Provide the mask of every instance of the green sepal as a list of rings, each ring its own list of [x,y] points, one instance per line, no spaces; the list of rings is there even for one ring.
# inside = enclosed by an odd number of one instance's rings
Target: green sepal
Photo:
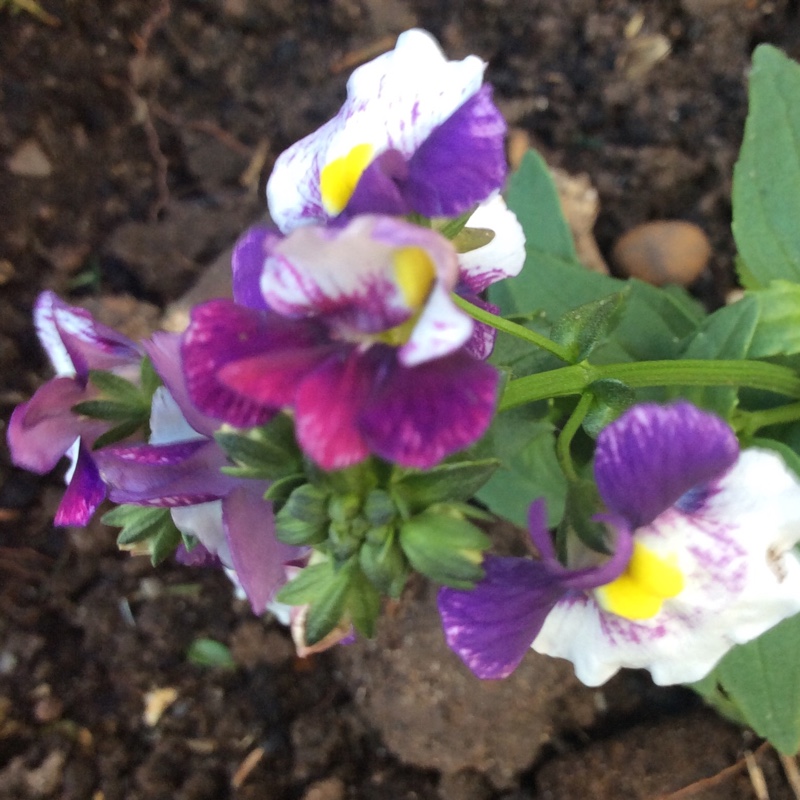
[[[485,228],[480,228],[464,227],[456,236],[452,238],[452,243],[456,251],[460,254],[464,254],[483,247],[492,242],[495,237],[495,231]]]
[[[476,205],[455,218],[437,219],[432,220],[432,227],[436,230],[443,236],[452,241],[464,230],[468,221],[478,207]]]
[[[328,538],[329,517],[328,510],[330,495],[327,491],[315,485],[306,483],[293,490],[275,518],[276,535],[279,540],[289,545],[312,545],[324,542]]]
[[[92,446],[92,450],[95,451],[124,440],[138,431],[144,423],[141,419],[135,418],[123,422],[113,427],[97,438]]]
[[[397,539],[396,532],[391,527],[382,531],[382,537],[370,533],[359,550],[359,563],[365,575],[376,588],[381,592],[395,598],[399,597],[406,582],[409,574],[409,564]]]
[[[421,512],[430,506],[442,502],[471,500],[502,463],[496,458],[487,458],[479,460],[443,463],[425,472],[398,470],[392,478],[392,493],[399,498],[412,514]]]
[[[583,429],[591,438],[596,438],[602,429],[612,422],[633,404],[636,399],[634,390],[623,382],[613,379],[601,379],[590,384],[587,389],[593,396],[591,404],[582,422]]]
[[[483,553],[490,545],[490,540],[482,531],[463,517],[450,515],[443,510],[435,511],[431,510],[418,515],[404,522],[400,528],[399,540],[404,553],[413,568],[435,581],[458,589],[469,589],[485,575],[482,567]]]
[[[141,407],[144,398],[139,388],[129,381],[113,373],[102,370],[90,370],[88,379],[105,397],[133,407]]]
[[[280,414],[265,425],[241,431],[226,426],[215,434],[215,439],[236,466],[224,468],[227,474],[251,479],[274,480],[302,471],[302,456],[296,442],[292,420],[286,414]]]
[[[141,426],[141,420],[147,421],[149,411],[143,411],[141,406],[109,399],[99,399],[80,402],[72,407],[72,411],[77,414],[99,420],[117,422],[132,422],[135,418]]]
[[[551,331],[551,339],[566,348],[572,364],[585,360],[594,348],[605,341],[620,321],[626,303],[630,294],[630,287],[623,290],[582,305],[565,313],[555,322]]]

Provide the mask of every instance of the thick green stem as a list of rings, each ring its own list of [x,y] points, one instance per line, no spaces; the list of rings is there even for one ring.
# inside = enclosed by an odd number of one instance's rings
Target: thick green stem
[[[773,425],[794,422],[800,420],[800,401],[774,408],[751,412],[739,411],[733,421],[734,428],[742,434],[751,436],[761,428]]]
[[[493,314],[469,302],[454,293],[452,297],[457,305],[476,320],[494,328],[531,343],[552,354],[561,360],[569,363],[571,359],[567,350],[546,337],[516,323]]]
[[[590,383],[602,379],[616,379],[633,388],[667,386],[721,386],[744,387],[769,391],[789,397],[800,398],[800,376],[789,368],[764,362],[743,360],[681,360],[677,361],[648,361],[594,366],[585,362],[580,364],[523,377],[509,382],[500,403],[500,411],[538,400],[581,393]]]

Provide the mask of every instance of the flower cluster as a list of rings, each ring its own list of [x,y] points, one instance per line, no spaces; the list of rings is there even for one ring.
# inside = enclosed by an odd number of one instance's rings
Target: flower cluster
[[[105,499],[117,506],[102,519],[120,528],[120,547],[224,569],[258,614],[289,609],[296,640],[304,650],[373,631],[383,596],[399,597],[412,570],[443,584],[438,601],[447,643],[480,678],[503,678],[513,671],[529,649],[571,660],[581,681],[597,686],[623,667],[647,668],[657,683],[691,682],[707,676],[730,649],[755,638],[800,610],[800,481],[791,468],[795,451],[783,441],[750,442],[756,429],[800,420],[799,404],[780,406],[774,395],[800,396],[800,379],[791,367],[769,363],[682,360],[682,355],[708,346],[714,326],[697,324],[694,341],[683,328],[697,311],[670,296],[667,321],[648,306],[653,336],[617,341],[616,352],[643,354],[639,363],[590,363],[594,348],[610,342],[630,293],[610,280],[591,301],[558,316],[543,297],[527,298],[526,313],[503,319],[492,301],[529,291],[532,283],[500,284],[521,272],[536,209],[517,218],[500,194],[506,183],[505,126],[477,56],[449,62],[429,34],[415,30],[400,35],[395,49],[354,71],[340,113],[278,158],[266,189],[273,227],[255,226],[240,237],[232,258],[232,299],[215,299],[195,307],[183,334],[157,333],[137,345],[46,291],[33,312],[38,333],[57,373],[12,415],[6,434],[14,463],[39,473],[50,472],[65,454],[72,462],[56,525],[85,525]],[[477,496],[500,516],[528,490],[531,556],[490,554],[491,541],[474,520],[491,518],[471,501]],[[529,243],[529,269],[568,271],[573,266]],[[716,387],[697,402],[667,402],[688,385]],[[751,412],[737,407],[739,386],[763,390]],[[797,354],[775,350],[771,329],[758,343],[768,356]],[[495,348],[498,330],[516,336],[515,347]],[[660,403],[642,402],[639,389],[661,390]],[[532,479],[550,455],[548,480]],[[501,412],[526,405],[519,418]],[[554,356],[568,366],[550,370]],[[566,496],[564,514],[553,509]]]

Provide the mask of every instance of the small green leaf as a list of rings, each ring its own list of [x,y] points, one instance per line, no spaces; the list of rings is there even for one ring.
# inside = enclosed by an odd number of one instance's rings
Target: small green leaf
[[[303,568],[292,580],[282,587],[276,596],[276,601],[290,605],[303,605],[313,602],[324,589],[325,585],[330,581],[333,575],[333,564],[329,561],[324,561]]]
[[[765,358],[783,355],[789,356],[800,353],[800,285],[786,281],[774,281],[765,289],[748,293],[749,297],[754,297],[759,305],[758,319],[747,354],[748,358]]]
[[[330,493],[312,484],[304,484],[293,491],[276,516],[276,536],[284,543],[294,545],[309,545],[321,543],[327,538],[330,520],[328,510]]]
[[[149,357],[144,357],[141,362],[140,373],[141,392],[146,399],[151,400],[156,390],[162,383],[161,379],[154,367]]]
[[[364,636],[370,638],[374,636],[376,622],[380,611],[381,601],[380,593],[358,566],[354,565],[350,575],[346,604],[346,612],[356,630]]]
[[[264,499],[272,502],[277,512],[282,507],[294,490],[306,482],[306,477],[300,473],[295,475],[290,475],[272,482],[266,490],[264,494]],[[225,468],[223,468],[222,472],[226,472]]]
[[[234,474],[243,477],[273,480],[297,473],[302,470],[302,457],[294,436],[293,422],[286,414],[279,414],[266,425],[254,428],[244,432],[226,427],[215,434],[215,440],[240,470]]]
[[[178,546],[182,543],[182,536],[180,531],[174,524],[172,520],[171,515],[167,514],[156,532],[148,541],[150,556],[152,565],[156,566],[168,558],[173,555]]]
[[[484,551],[490,546],[490,541],[486,535],[466,519],[429,510],[403,523],[400,529],[400,544],[408,560],[415,569],[435,581],[456,588],[469,589],[483,577],[482,559]]]
[[[236,665],[229,648],[221,642],[207,638],[198,638],[192,642],[187,652],[187,660],[194,665],[230,669],[234,669]]]
[[[623,309],[630,295],[631,290],[629,286],[621,291],[590,302],[569,311],[562,315],[555,323],[552,329],[551,338],[569,350],[573,364],[582,361],[599,345],[604,341],[620,321]]]
[[[452,243],[457,252],[461,254],[467,253],[485,246],[491,242],[495,236],[495,232],[489,229],[465,227],[452,239]]]
[[[316,644],[337,627],[343,618],[351,588],[350,584],[353,571],[350,563],[335,571],[328,561],[329,570],[326,575],[326,580],[318,585],[316,597],[311,602],[306,619],[305,628],[305,640],[308,645]]]
[[[611,379],[604,379],[591,383],[586,389],[593,394],[592,404],[582,422],[582,426],[586,433],[593,438],[597,437],[602,429],[612,422],[634,403],[636,398],[635,393],[629,386],[617,380]]]
[[[397,540],[396,532],[392,529],[388,529],[387,534],[380,540],[368,537],[359,550],[359,561],[364,574],[378,590],[392,597],[399,597],[406,582],[409,572],[409,565]]]
[[[132,406],[141,406],[142,397],[138,387],[129,381],[113,373],[102,370],[89,370],[89,381],[107,398]]]
[[[72,407],[72,411],[77,414],[95,419],[114,422],[131,422],[135,419],[140,426],[143,421],[147,422],[147,413],[143,413],[142,407],[113,400],[104,400],[100,399],[81,402]]]
[[[126,439],[141,429],[144,423],[138,419],[131,419],[113,427],[97,438],[92,446],[92,450],[98,450],[110,445],[115,444]]]
[[[464,229],[468,221],[475,211],[478,206],[474,206],[457,217],[453,218],[441,219],[433,220],[433,226],[441,235],[450,240],[455,239]]]
[[[122,528],[117,540],[118,546],[123,547],[142,541],[155,534],[162,522],[165,515],[169,516],[169,509],[124,504],[119,506],[103,515],[100,521],[105,525]]]

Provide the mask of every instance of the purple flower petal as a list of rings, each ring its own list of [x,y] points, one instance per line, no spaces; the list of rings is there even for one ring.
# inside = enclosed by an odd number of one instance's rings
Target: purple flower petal
[[[224,453],[213,440],[197,440],[167,445],[140,445],[107,447],[97,452],[95,456],[101,475],[109,487],[109,498],[116,503],[134,503],[140,505],[170,507],[194,505],[221,498],[237,485],[237,479],[220,472],[220,468],[228,463]]]
[[[489,556],[484,561],[485,577],[472,591],[462,591],[443,587],[438,594],[438,604],[448,645],[480,679],[497,679],[506,677],[517,667],[541,628],[548,614],[565,592],[557,577],[541,562],[517,558],[504,558]]]
[[[404,466],[425,469],[433,466],[449,455],[477,441],[487,429],[493,415],[497,397],[498,373],[494,368],[473,358],[463,351],[408,368],[395,362],[370,396],[359,418],[359,427],[371,450],[380,456]]]
[[[285,564],[302,553],[302,549],[283,544],[275,537],[274,520],[271,504],[263,499],[264,483],[251,481],[233,490],[223,501],[223,521],[233,567],[254,612],[259,615],[264,612],[276,593],[286,581]]]
[[[101,478],[96,465],[86,445],[80,444],[74,472],[55,515],[54,526],[85,526],[89,521],[96,510],[105,498],[106,488]]]
[[[193,309],[190,324],[183,336],[181,351],[188,395],[201,411],[238,427],[248,427],[265,423],[275,414],[281,404],[267,405],[257,399],[259,393],[251,394],[249,383],[239,380],[235,368],[229,372],[226,381],[220,379],[226,366],[256,356],[276,354],[277,368],[289,368],[284,354],[300,354],[317,343],[318,329],[310,322],[288,320],[239,306],[229,300],[214,300]],[[246,373],[247,381],[257,378],[257,373]],[[262,382],[269,382],[270,376],[261,375]]]
[[[96,321],[87,310],[66,304],[52,292],[41,293],[34,308],[34,320],[39,337],[57,371],[66,374],[76,373],[84,381],[90,369],[107,370],[134,364],[140,360],[142,354],[133,342],[112,329]]]
[[[358,423],[358,415],[372,389],[381,364],[372,357],[373,348],[363,357],[353,351],[331,358],[307,377],[301,384],[296,398],[296,435],[301,448],[325,470],[341,469],[362,461],[370,453]]]
[[[109,427],[106,423],[81,417],[72,411],[73,405],[88,399],[86,390],[76,378],[61,377],[52,379],[42,386],[27,403],[20,404],[13,412],[8,425],[7,440],[13,463],[35,473],[44,474],[52,470],[73,444],[78,437],[83,436],[92,441]]]
[[[496,340],[497,330],[489,325],[481,322],[474,321],[472,335],[465,345],[466,351],[475,358],[485,361],[491,354]],[[496,306],[485,301],[468,291],[457,291],[459,295],[472,304],[493,314],[499,314],[500,309]]]
[[[392,149],[386,151],[373,160],[363,173],[346,207],[336,219],[336,223],[344,222],[360,214],[376,214],[399,215],[408,213],[413,210],[402,193],[404,183],[408,176],[408,168],[405,158],[397,150]]]
[[[233,298],[239,304],[253,309],[266,310],[267,306],[260,289],[260,280],[266,258],[267,248],[281,239],[280,235],[263,226],[256,226],[246,231],[237,242],[232,255],[232,278]]]
[[[409,176],[404,192],[414,210],[428,217],[459,215],[504,186],[507,170],[504,145],[506,126],[504,119],[492,101],[491,86],[484,85],[445,121],[432,131],[408,162]]]
[[[175,552],[175,558],[177,562],[185,566],[196,567],[221,567],[222,563],[217,555],[209,551],[203,544],[198,542],[191,550],[188,550],[182,541],[178,546]]]
[[[633,407],[602,431],[598,438],[594,471],[600,495],[610,510],[626,519],[634,529],[650,523],[661,513],[676,503],[685,493],[718,477],[735,463],[739,450],[735,434],[723,420],[686,402],[680,402],[665,406],[642,404]]]

